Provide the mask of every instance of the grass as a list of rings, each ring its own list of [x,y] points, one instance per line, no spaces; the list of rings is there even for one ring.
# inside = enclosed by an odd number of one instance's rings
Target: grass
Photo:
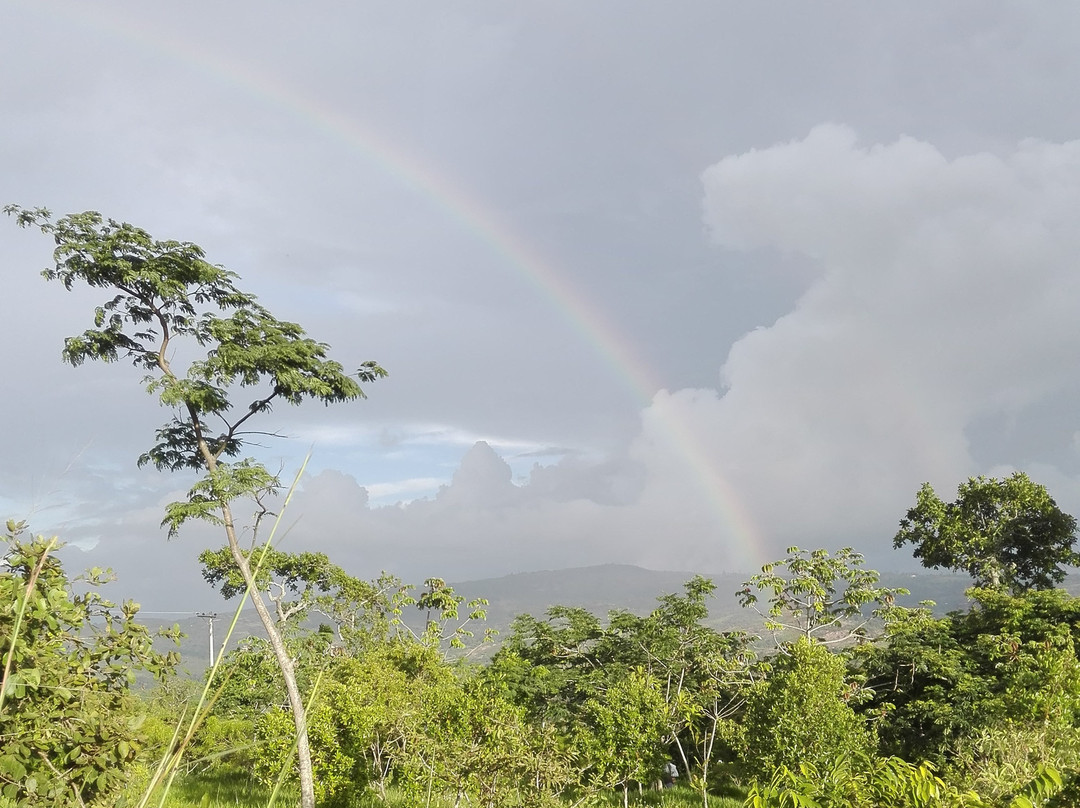
[[[163,808],[264,808],[269,804],[270,790],[259,783],[249,774],[241,770],[227,766],[219,766],[208,772],[177,777],[169,790]],[[285,789],[279,795],[275,804],[283,808],[296,805],[299,801],[298,791]]]
[[[179,777],[173,785],[164,804],[164,808],[266,808],[271,790],[261,785],[245,772],[227,767],[220,767],[210,772]],[[630,805],[651,808],[701,808],[701,798],[697,792],[687,787],[675,787],[659,791],[648,790],[639,795],[635,790],[630,793]],[[349,808],[420,808],[407,800],[404,795],[391,793],[385,803],[369,796]],[[742,798],[710,796],[709,808],[742,808]],[[622,792],[615,792],[604,796],[597,805],[607,808],[622,807]],[[276,804],[285,808],[296,805],[299,799],[296,790],[280,794]],[[452,800],[433,800],[431,808],[451,808]]]
[[[658,791],[650,790],[645,791],[639,796],[636,791],[631,790],[629,801],[631,806],[646,806],[650,808],[701,808],[702,804],[700,792],[682,785]],[[742,808],[743,799],[710,795],[709,800],[709,808]],[[605,808],[621,808],[623,803],[621,791],[607,795],[601,805]]]

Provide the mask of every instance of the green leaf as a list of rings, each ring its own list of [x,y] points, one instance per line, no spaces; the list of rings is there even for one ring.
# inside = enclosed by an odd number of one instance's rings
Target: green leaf
[[[18,782],[23,780],[27,774],[26,768],[21,761],[12,755],[9,754],[5,755],[0,755],[0,773],[9,779]]]

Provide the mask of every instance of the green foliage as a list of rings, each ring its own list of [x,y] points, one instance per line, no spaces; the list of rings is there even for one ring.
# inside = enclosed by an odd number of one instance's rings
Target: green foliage
[[[1005,479],[978,477],[960,485],[955,502],[945,503],[938,497],[929,483],[923,485],[916,497],[916,505],[907,512],[894,539],[894,546],[915,545],[914,555],[927,567],[962,570],[970,574],[980,587],[1009,587],[1014,593],[1032,589],[1048,589],[1065,579],[1064,567],[1080,565],[1080,555],[1074,549],[1077,526],[1076,519],[1060,510],[1045,488],[1018,472]]]
[[[1073,726],[1026,724],[1007,721],[997,725],[983,728],[974,734],[961,739],[954,766],[968,786],[994,804],[1003,804],[1016,795],[1031,799],[1038,797],[1045,801],[1064,786],[1060,779],[1054,780],[1057,771],[1080,772],[1080,728]],[[1071,791],[1075,799],[1077,784],[1073,783]]]
[[[189,769],[208,770],[217,765],[219,761],[227,759],[232,765],[245,765],[249,767],[256,758],[256,739],[253,722],[242,718],[222,718],[210,713],[200,723],[186,750],[186,762]]]
[[[759,777],[767,777],[782,765],[794,770],[801,764],[824,765],[838,755],[863,753],[871,747],[871,738],[862,718],[856,714],[847,700],[853,689],[846,680],[845,661],[820,644],[801,638],[774,659],[773,668],[767,679],[752,686],[749,693],[744,723],[745,743],[743,762],[749,772]]]
[[[252,295],[238,290],[235,274],[206,261],[204,251],[192,243],[154,240],[145,230],[105,218],[93,211],[52,219],[47,209],[4,208],[22,226],[35,226],[55,239],[54,267],[43,272],[45,279],[59,281],[69,290],[79,281],[114,293],[95,310],[93,327],[65,341],[64,359],[75,366],[89,359],[111,362],[125,357],[147,372],[146,388],[177,414],[157,432],[158,442],[140,459],[164,469],[210,469],[219,458],[239,455],[243,444],[240,428],[252,415],[268,411],[277,398],[296,405],[309,398],[329,403],[363,397],[363,388],[336,363],[326,358],[326,345],[311,340],[298,325],[275,319]],[[205,358],[192,361],[183,376],[172,369],[170,345],[182,337],[208,349]],[[231,388],[265,385],[266,389],[231,422],[227,415],[232,409]],[[386,374],[376,363],[365,362],[357,373],[360,381],[372,381]],[[225,430],[215,436],[206,431],[209,415],[223,422]]]
[[[128,692],[139,670],[162,678],[176,665],[176,653],[162,654],[152,649],[153,635],[135,620],[139,607],[129,600],[118,608],[93,590],[107,575],[94,569],[75,587],[52,550],[58,545],[40,538],[22,539],[23,525],[9,522],[0,574],[0,646],[4,651],[4,671],[0,694],[0,801],[32,806],[68,806],[107,798],[121,788],[144,743],[139,729],[146,718]]]
[[[515,702],[526,707],[533,722],[554,724],[565,734],[571,734],[579,719],[584,701],[610,678],[618,675],[608,656],[600,620],[583,608],[554,606],[548,610],[546,619],[538,619],[526,614],[518,616],[512,624],[512,631],[493,660],[492,671],[503,679]]]
[[[448,672],[416,658],[383,652],[366,655],[361,659],[337,658],[328,668],[319,696],[308,715],[317,797],[322,804],[335,804],[346,801],[372,784],[384,788],[394,766],[399,763],[402,752],[416,735],[414,728],[419,719],[424,694],[450,678]],[[257,718],[257,731],[263,743],[255,768],[256,774],[268,784],[277,780],[281,761],[291,748],[293,733],[288,715],[279,709],[270,709]]]
[[[609,687],[603,694],[590,698],[584,705],[588,723],[579,743],[585,751],[591,764],[589,778],[600,787],[622,787],[625,791],[631,782],[641,783],[657,778],[666,755],[661,743],[667,731],[667,711],[660,683],[640,668]]]
[[[411,804],[423,804],[430,794],[448,793],[485,805],[539,805],[574,782],[577,773],[570,765],[567,750],[556,742],[553,732],[536,728],[526,721],[523,710],[509,702],[495,680],[459,677],[435,647],[401,642],[373,649],[359,657],[336,658],[328,668],[319,695],[308,716],[317,798],[323,806],[351,805],[373,795],[383,798],[397,789],[411,795]],[[257,718],[257,730],[263,745],[254,767],[263,783],[273,782],[292,741],[291,724],[286,713],[274,708]]]
[[[563,737],[587,737],[595,718],[587,708],[627,685],[628,678],[639,671],[657,683],[662,699],[663,730],[649,758],[675,759],[704,796],[712,760],[730,749],[736,729],[735,720],[752,677],[750,644],[754,638],[742,632],[718,632],[702,624],[708,615],[707,599],[715,587],[710,580],[697,575],[684,585],[684,592],[659,596],[657,608],[644,618],[621,610],[609,613],[607,626],[582,607],[553,606],[544,620],[521,614],[514,622],[513,632],[493,660],[488,673],[502,680],[515,703],[525,707],[533,725],[554,726]],[[603,749],[603,745],[581,750],[581,765],[596,766],[590,755]]]
[[[262,504],[262,499],[277,492],[281,487],[281,479],[270,473],[260,464],[250,459],[244,459],[233,464],[214,460],[210,469],[203,478],[197,481],[189,491],[187,500],[168,503],[162,525],[169,527],[169,538],[175,538],[183,524],[190,520],[204,521],[219,526],[225,526],[231,515],[222,506],[244,498],[253,498],[257,503],[254,533],[258,532],[258,525],[269,511]]]
[[[916,765],[895,757],[875,758],[865,754],[841,754],[832,760],[800,764],[796,769],[780,766],[767,782],[756,782],[751,785],[744,806],[748,808],[881,808],[990,808],[973,792],[963,792],[949,785],[926,763]]]
[[[131,793],[137,793],[136,804],[151,786],[151,780],[163,758],[167,760],[160,777],[154,777],[154,787],[167,780],[172,771],[205,770],[219,766],[226,759],[232,766],[249,764],[253,750],[254,735],[252,720],[243,717],[223,718],[207,713],[206,706],[199,707],[201,686],[195,681],[182,676],[171,676],[160,681],[152,691],[139,694],[139,708],[147,716],[140,729],[146,745],[138,769],[131,778]],[[197,709],[202,714],[190,738],[184,739]]]
[[[1001,780],[1004,790],[1019,788],[1040,761],[1067,769],[1073,756],[1070,750],[1080,718],[1080,664],[1075,653],[1076,633],[1080,631],[1080,600],[1060,590],[1028,591],[1014,597],[997,589],[973,589],[969,593],[976,601],[971,611],[937,619],[924,609],[912,610],[890,623],[883,644],[858,648],[857,661],[872,696],[864,710],[875,718],[881,743],[887,751],[912,759],[925,757],[946,766],[960,778],[974,783],[980,776],[975,770],[994,770],[996,754],[975,752],[976,746],[988,750],[999,733],[1014,734],[1018,742],[1010,748],[1011,761],[999,767],[1001,773],[1014,772],[1010,779]]]
[[[910,594],[906,589],[878,587],[879,573],[862,568],[863,556],[849,548],[843,548],[833,556],[823,549],[808,552],[796,547],[789,547],[786,559],[764,565],[761,573],[752,577],[738,593],[741,605],[753,608],[758,611],[759,593],[770,592],[769,607],[766,616],[766,627],[773,632],[794,631],[804,638],[829,643],[843,642],[864,634],[867,621],[864,610],[869,604],[877,604],[879,615],[894,605],[896,596]],[[853,619],[858,625],[845,629],[845,624]]]
[[[213,712],[219,716],[252,720],[262,713],[285,702],[285,690],[272,651],[265,639],[249,637],[241,641],[238,647],[223,656],[219,664],[220,682]]]
[[[963,642],[954,632],[953,618],[935,619],[927,607],[896,614],[886,628],[886,636],[880,644],[859,646],[855,652],[870,700],[864,707],[866,714],[874,718],[883,750],[910,759],[927,759],[942,765],[956,739],[971,730],[976,718],[976,704],[986,693],[976,660],[971,658]]]
[[[453,687],[442,686],[424,705],[422,730],[405,762],[404,773],[419,797],[421,787],[426,795],[432,789],[455,795],[457,799],[493,807],[550,803],[550,797],[567,786],[572,774],[566,760],[542,732],[536,732],[527,722],[523,710],[510,703],[496,684],[482,679],[472,679]]]
[[[553,608],[552,615],[567,615],[567,624],[556,618],[531,623],[541,632],[531,643],[518,634],[509,644],[529,657],[506,648],[482,675],[459,676],[441,652],[442,642],[461,621],[461,598],[440,580],[432,578],[414,604],[428,613],[429,630],[417,636],[397,629],[376,641],[344,650],[345,656],[331,658],[319,695],[307,717],[319,799],[323,804],[342,804],[404,789],[418,805],[431,794],[448,793],[484,804],[538,805],[585,783],[593,788],[652,781],[678,733],[688,732],[688,722],[709,721],[717,703],[728,703],[724,690],[736,670],[746,671],[750,658],[745,634],[719,634],[700,625],[711,584],[703,579],[689,581],[685,595],[663,595],[656,611],[644,618],[614,612],[606,630],[584,610]],[[219,706],[254,716],[262,750],[254,765],[262,778],[272,781],[291,742],[287,717],[270,697],[244,706],[244,683],[264,665],[250,648],[245,659],[228,657],[226,667],[238,665],[220,696]],[[551,695],[565,698],[562,710],[539,710]],[[297,651],[299,679],[305,680],[304,652]],[[408,597],[394,601],[398,606],[410,604]],[[269,556],[271,568],[279,567],[275,556]],[[695,700],[700,691],[708,709]]]
[[[425,613],[425,629],[420,642],[432,647],[439,647],[445,643],[451,648],[466,648],[466,640],[474,636],[474,632],[468,627],[472,621],[486,621],[488,600],[481,598],[472,599],[467,603],[442,578],[431,577],[423,582],[426,588],[415,601],[416,608]],[[495,629],[485,629],[483,643],[491,642],[498,633]],[[467,610],[463,617],[460,613],[463,602]]]
[[[666,701],[673,706],[680,692],[710,676],[704,662],[719,657],[742,663],[749,659],[749,646],[754,638],[742,632],[718,632],[700,623],[709,615],[705,601],[714,588],[710,580],[697,575],[684,586],[684,593],[659,596],[659,607],[644,618],[621,610],[609,613],[607,627],[585,608],[564,606],[551,606],[543,620],[524,613],[515,619],[511,632],[493,661],[492,669],[503,676],[518,702],[526,706],[534,720],[554,722],[567,728],[579,718],[584,701],[640,668],[661,681]]]
[[[349,575],[320,552],[286,553],[266,545],[241,551],[243,557],[258,563],[251,566],[256,590],[265,593],[273,604],[279,628],[284,629],[290,622],[295,625],[314,612],[356,628],[365,617],[370,621],[383,620],[398,607],[387,598],[387,589],[403,589],[395,579],[384,578],[373,584]],[[198,557],[203,566],[203,577],[229,600],[245,593],[247,585],[229,547],[214,551],[206,550]]]
[[[701,624],[708,616],[707,598],[716,589],[712,581],[700,575],[685,582],[683,594],[665,594],[658,598],[659,606],[644,619],[625,612],[612,612],[608,629],[609,641],[619,652],[624,665],[636,665],[657,679],[663,692],[666,717],[663,745],[705,799],[712,761],[728,752],[734,745],[738,727],[734,720],[741,710],[747,688],[752,682],[754,653],[750,646],[756,638],[743,632],[718,632]]]

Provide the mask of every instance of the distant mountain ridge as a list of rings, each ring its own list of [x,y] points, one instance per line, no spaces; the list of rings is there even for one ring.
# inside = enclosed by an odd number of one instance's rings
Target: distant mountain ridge
[[[488,622],[501,630],[522,612],[541,617],[552,605],[580,606],[602,617],[612,610],[623,609],[639,615],[647,614],[657,607],[657,598],[666,594],[683,592],[684,584],[699,573],[683,571],[656,571],[625,564],[606,564],[585,567],[521,573],[495,578],[453,583],[456,593],[467,598],[483,597],[489,600]],[[911,595],[899,598],[901,605],[914,606],[924,600],[934,600],[936,614],[966,607],[968,602],[964,593],[972,584],[967,575],[928,572],[910,573],[880,572],[879,586],[910,589]],[[740,606],[736,593],[750,577],[747,573],[724,573],[712,575],[701,573],[715,584],[716,588],[708,603],[710,615],[706,623],[719,630],[742,629],[758,632],[762,630],[761,619],[755,611]]]
[[[487,622],[474,627],[477,636],[481,636],[485,627],[495,628],[505,638],[514,618],[524,612],[540,618],[553,605],[582,607],[604,619],[610,611],[623,609],[642,616],[656,608],[658,596],[683,592],[683,585],[697,573],[681,571],[657,571],[626,564],[605,564],[593,566],[517,573],[500,577],[465,581],[451,584],[464,599],[487,598]],[[881,573],[881,586],[908,588],[913,594],[900,599],[901,604],[913,606],[923,600],[934,600],[938,615],[966,607],[965,591],[972,583],[967,576],[948,573],[919,572],[915,573]],[[706,623],[716,630],[745,630],[755,633],[763,633],[762,619],[754,611],[740,607],[735,593],[749,577],[746,573],[703,574],[716,584],[716,590],[709,603],[710,616]],[[170,626],[176,621],[187,635],[180,648],[184,667],[191,675],[199,676],[209,663],[207,621],[194,615],[178,621],[146,618],[143,622],[152,627]],[[242,637],[263,635],[254,612],[248,609],[241,617],[229,647],[235,647]],[[215,640],[221,643],[233,614],[223,611],[215,624]],[[410,623],[420,624],[418,613]]]

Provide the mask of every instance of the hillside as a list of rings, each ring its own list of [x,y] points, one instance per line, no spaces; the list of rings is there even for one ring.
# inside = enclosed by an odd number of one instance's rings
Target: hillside
[[[684,583],[695,574],[690,572],[649,570],[629,565],[608,564],[588,567],[519,573],[503,577],[465,581],[453,584],[456,591],[467,600],[483,596],[489,600],[487,625],[506,635],[515,616],[524,613],[541,616],[553,605],[580,606],[600,616],[621,608],[643,616],[655,608],[657,598],[664,594],[681,592]],[[965,575],[925,573],[882,573],[881,582],[884,586],[909,588],[913,594],[901,600],[904,605],[914,605],[923,600],[933,600],[937,605],[934,611],[940,614],[966,607],[965,590],[971,583]],[[725,573],[711,577],[718,588],[709,603],[710,617],[707,623],[718,631],[740,629],[758,633],[762,631],[761,619],[755,612],[740,607],[735,594],[748,576],[741,574]],[[187,636],[180,647],[184,670],[197,677],[207,667],[209,660],[207,620],[193,616],[175,621],[145,619],[148,626],[168,626],[177,621]],[[244,636],[261,635],[261,626],[250,607],[241,617],[230,647]],[[224,611],[215,624],[216,642],[221,643],[233,615]]]

